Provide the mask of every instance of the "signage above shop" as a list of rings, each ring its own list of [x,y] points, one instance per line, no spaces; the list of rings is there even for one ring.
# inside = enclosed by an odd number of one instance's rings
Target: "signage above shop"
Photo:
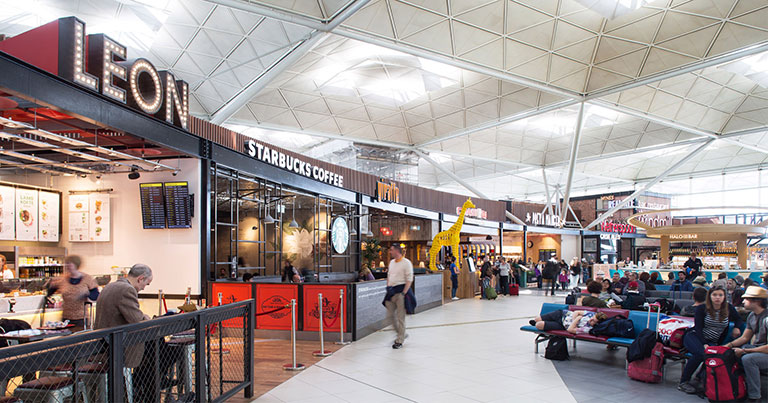
[[[604,232],[625,233],[637,233],[637,228],[632,225],[625,223],[619,223],[611,221],[605,221],[600,224],[600,230]]]
[[[533,212],[535,213],[526,213],[525,220],[526,224],[530,224],[534,226],[543,226],[558,227],[562,227],[565,221],[561,221],[559,216],[554,214],[539,213]]]
[[[600,234],[600,239],[605,240],[619,240],[621,239],[621,235],[617,233],[614,233],[610,234]]]
[[[167,71],[158,71],[150,61],[143,58],[129,59],[126,47],[103,34],[86,35],[86,23],[76,17],[65,17],[0,42],[0,50],[19,58],[70,81],[148,114],[183,128],[187,129],[189,118],[188,83],[176,79],[173,74]]]
[[[245,152],[250,156],[258,160],[312,179],[339,187],[343,187],[343,176],[306,162],[293,156],[271,148],[265,145],[249,139],[245,144]]]
[[[390,236],[394,233],[393,232],[389,227],[380,227],[380,231],[382,235],[386,236]]]
[[[669,236],[670,240],[689,240],[698,239],[698,234],[670,234]]]
[[[392,182],[388,183],[382,180],[378,180],[376,183],[376,193],[375,191],[376,200],[383,202],[399,203],[400,199],[399,194],[400,190],[396,183]]]
[[[482,209],[478,208],[470,208],[466,210],[465,215],[467,217],[472,217],[480,219],[487,219],[488,215],[486,211]],[[456,210],[456,214],[459,215],[461,214],[462,207],[457,205]]]

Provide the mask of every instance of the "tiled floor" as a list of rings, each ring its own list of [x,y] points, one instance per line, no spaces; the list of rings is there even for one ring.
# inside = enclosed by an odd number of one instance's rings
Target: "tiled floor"
[[[414,401],[419,402],[627,402],[641,401],[668,402],[700,402],[700,398],[677,391],[675,387],[680,372],[679,365],[670,371],[665,384],[655,385],[631,381],[626,376],[623,359],[625,349],[609,352],[602,346],[579,343],[571,361],[555,362],[547,360],[533,352],[533,334],[518,331],[539,309],[542,302],[561,302],[563,297],[545,297],[534,291],[520,290],[525,294],[518,297],[502,297],[494,301],[478,300],[461,300],[407,318],[408,338],[402,350],[392,350],[393,331],[387,329],[373,334],[340,350],[258,398],[255,402],[362,402],[366,403]]]

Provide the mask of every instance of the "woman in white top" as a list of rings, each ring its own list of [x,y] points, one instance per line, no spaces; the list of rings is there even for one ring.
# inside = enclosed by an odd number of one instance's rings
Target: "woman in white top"
[[[509,295],[509,277],[511,266],[507,261],[505,257],[502,257],[499,266],[499,274],[500,282],[501,294],[505,295]]]

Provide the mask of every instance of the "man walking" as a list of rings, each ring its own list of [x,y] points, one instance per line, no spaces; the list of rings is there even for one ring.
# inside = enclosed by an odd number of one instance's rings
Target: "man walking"
[[[384,304],[388,311],[388,316],[392,322],[397,334],[392,349],[401,349],[406,336],[405,331],[405,317],[406,311],[405,302],[406,296],[413,282],[413,267],[411,261],[404,257],[402,249],[399,244],[393,244],[390,248],[390,255],[393,259],[389,263],[387,275],[387,291]]]

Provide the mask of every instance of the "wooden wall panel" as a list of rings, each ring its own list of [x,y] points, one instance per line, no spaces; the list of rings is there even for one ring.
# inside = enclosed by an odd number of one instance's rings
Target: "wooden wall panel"
[[[457,206],[461,206],[466,200],[467,196],[460,195],[432,190],[405,183],[394,181],[400,189],[400,204],[413,207],[455,215]],[[370,196],[374,196],[378,177],[366,173],[307,157],[285,149],[266,144],[270,148],[343,176],[345,189]],[[249,139],[264,144],[261,140],[254,139],[195,117],[190,117],[190,130],[193,134],[241,153],[245,153],[245,144]],[[489,220],[496,221],[505,221],[506,202],[472,197],[473,202],[477,207],[487,211]]]

